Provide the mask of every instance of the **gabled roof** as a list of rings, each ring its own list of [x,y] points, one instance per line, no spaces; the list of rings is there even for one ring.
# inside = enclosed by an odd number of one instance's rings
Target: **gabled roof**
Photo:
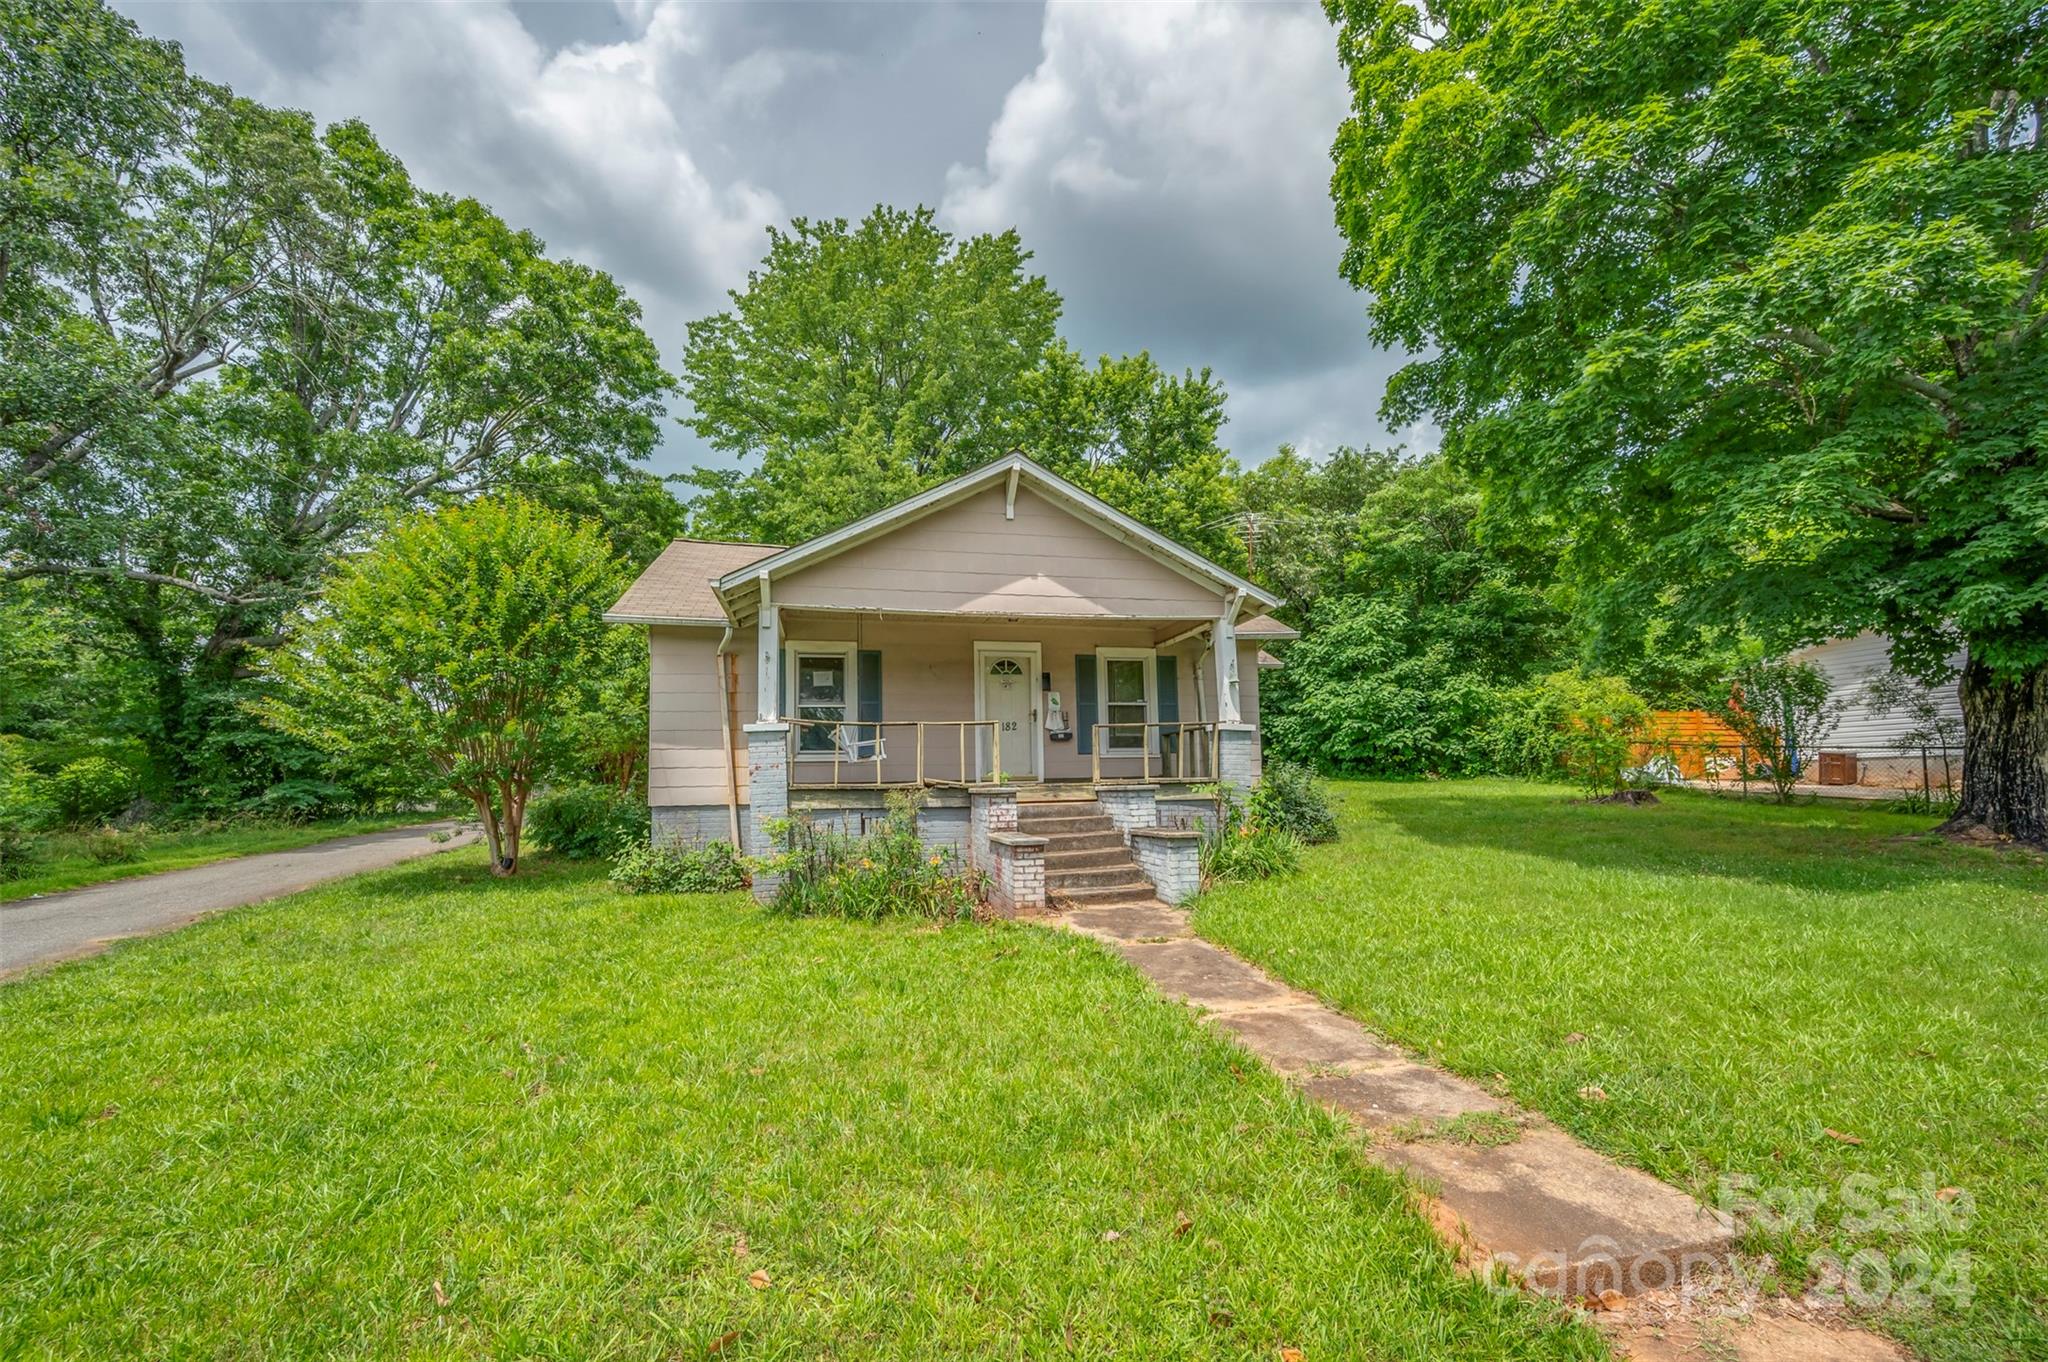
[[[1017,452],[1012,453],[836,530],[752,562],[737,565],[717,580],[717,592],[732,619],[741,620],[758,608],[758,583],[763,574],[770,578],[828,558],[997,485],[1007,485],[1012,494],[1021,484],[1132,548],[1225,595],[1240,592],[1245,603],[1277,607],[1279,601],[1256,585],[1170,540]]]
[[[673,540],[602,618],[611,623],[641,623],[726,625],[727,617],[713,586],[718,577],[783,551],[781,546],[689,539]]]

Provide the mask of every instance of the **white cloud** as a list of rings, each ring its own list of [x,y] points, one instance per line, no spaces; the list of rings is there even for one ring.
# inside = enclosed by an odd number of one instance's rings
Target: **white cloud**
[[[1347,95],[1329,27],[1316,7],[1262,4],[1130,5],[1053,3],[1045,13],[1039,65],[1010,90],[977,164],[950,167],[942,216],[962,232],[1017,228],[1068,305],[1067,329],[1084,350],[1149,350],[1171,367],[1212,365],[1232,392],[1230,438],[1241,459],[1261,459],[1284,439],[1309,448],[1384,439],[1375,408],[1397,359],[1373,348],[1365,333],[1365,301],[1336,276],[1341,249],[1328,196],[1330,142],[1347,109]]]
[[[633,35],[620,41],[574,43],[552,50],[537,42],[505,2],[454,5],[374,4],[314,11],[308,34],[288,35],[272,25],[276,12],[253,7],[146,9],[137,16],[154,30],[173,14],[201,70],[269,102],[309,108],[324,121],[361,117],[428,188],[475,196],[519,226],[535,228],[556,252],[608,267],[649,303],[663,297],[690,309],[712,306],[760,253],[763,226],[785,216],[779,196],[741,176],[718,182],[703,170],[695,145],[707,136],[684,126],[675,92],[704,54],[704,35],[691,12],[670,2],[621,5]]]
[[[367,109],[372,127],[410,130],[414,145],[397,148],[424,183],[461,188],[495,205],[539,200],[550,209],[539,229],[564,253],[597,257],[639,285],[690,303],[711,299],[759,253],[762,228],[784,216],[778,196],[744,179],[715,184],[700,168],[667,87],[701,45],[685,10],[669,3],[644,10],[641,33],[628,41],[570,46],[549,54],[501,5],[369,6],[356,16],[359,58],[330,65],[320,75],[327,102]]]
[[[1143,171],[1143,184],[1165,207],[1222,206],[1254,194],[1288,205],[1323,196],[1329,173],[1326,148],[1347,104],[1328,26],[1313,8],[1271,5],[1055,4],[1046,9],[1040,66],[1010,91],[980,167],[954,166],[948,176],[947,213],[962,226],[975,230],[1001,229],[1040,212],[1044,188],[1064,182],[1085,196],[1096,176],[1070,174],[1075,165],[1100,166],[1109,147]],[[1130,174],[1117,174],[1118,186],[1137,183]],[[1326,202],[1319,206],[1322,224],[1330,219]]]

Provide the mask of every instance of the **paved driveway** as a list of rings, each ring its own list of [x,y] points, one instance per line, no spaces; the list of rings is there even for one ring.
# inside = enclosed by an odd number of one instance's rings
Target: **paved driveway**
[[[437,843],[431,835],[457,828],[456,822],[445,821],[336,839],[292,850],[248,856],[29,899],[0,903],[0,978],[31,966],[96,953],[113,940],[168,930],[214,912],[281,896],[324,882],[474,842],[474,831]]]

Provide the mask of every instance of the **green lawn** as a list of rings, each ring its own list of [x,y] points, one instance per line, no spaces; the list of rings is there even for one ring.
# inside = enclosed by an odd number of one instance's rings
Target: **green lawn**
[[[268,823],[231,826],[200,831],[171,831],[151,834],[140,860],[108,865],[96,863],[84,852],[84,835],[60,833],[46,835],[47,858],[24,878],[0,882],[0,902],[158,872],[192,867],[238,856],[291,849],[330,839],[431,821],[433,814],[409,813],[362,816],[296,824]]]
[[[1823,1194],[1811,1228],[1754,1229],[1746,1246],[1776,1254],[1790,1279],[1802,1284],[1824,1250],[1846,1259],[1867,1248],[1906,1280],[1927,1274],[1900,1255],[1923,1249],[1938,1265],[1966,1253],[1974,1304],[1883,1314],[1878,1322],[1933,1358],[2048,1358],[2048,864],[1928,841],[1928,821],[1845,803],[1782,807],[1678,793],[1655,809],[1579,805],[1557,787],[1471,782],[1336,784],[1344,841],[1312,851],[1299,878],[1225,888],[1201,900],[1197,928],[1454,1070],[1483,1079],[1499,1072],[1514,1095],[1594,1145],[1711,1200],[1723,1174],[1755,1178],[1757,1188]],[[1961,1188],[1975,1201],[1966,1229],[1844,1228],[1844,1179],[1850,1192]],[[1885,1283],[1867,1259],[1864,1292],[1880,1297]]]
[[[589,873],[552,868],[494,883],[469,850],[224,915],[0,988],[0,1356],[616,1358],[1246,1357],[1562,1359],[1604,1356],[1593,1332],[1558,1310],[1469,1280],[1343,1130],[1092,943],[1038,928],[873,926],[769,918],[743,897],[618,897]]]

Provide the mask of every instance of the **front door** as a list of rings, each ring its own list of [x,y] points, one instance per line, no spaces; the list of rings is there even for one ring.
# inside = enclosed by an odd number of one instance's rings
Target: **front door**
[[[1034,654],[1028,653],[984,653],[980,655],[981,717],[993,721],[1000,738],[1000,768],[1009,777],[1037,777],[1037,696]],[[993,765],[994,757],[984,748],[984,763]]]

